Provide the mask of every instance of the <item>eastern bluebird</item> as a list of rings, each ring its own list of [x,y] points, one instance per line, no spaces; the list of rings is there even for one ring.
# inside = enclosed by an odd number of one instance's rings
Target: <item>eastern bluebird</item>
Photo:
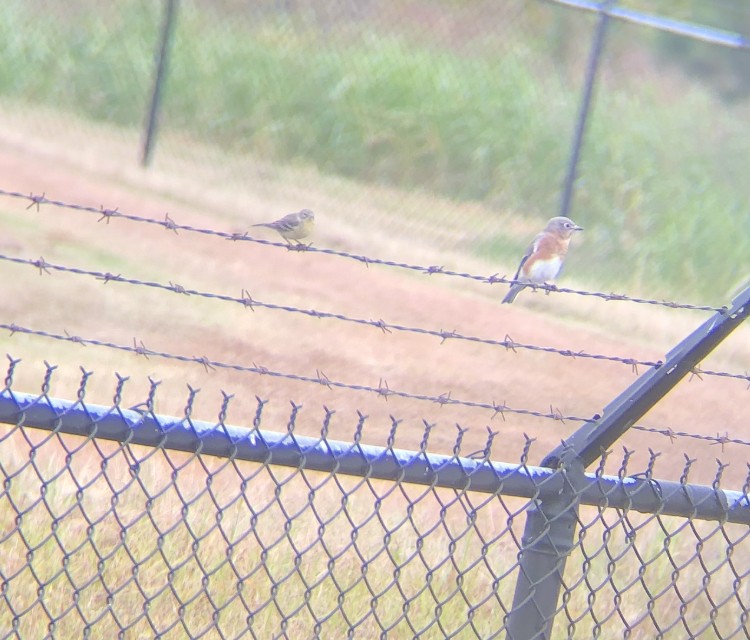
[[[521,282],[512,284],[510,289],[502,301],[504,303],[512,303],[520,291],[527,286],[545,283],[555,279],[560,272],[568,249],[572,234],[583,229],[567,217],[552,217],[544,230],[537,235],[527,250],[522,259],[514,279]]]
[[[272,222],[255,224],[251,226],[258,227],[267,227],[275,230],[291,245],[291,240],[296,240],[299,245],[299,240],[306,237],[312,232],[314,225],[314,212],[308,209],[302,209],[301,211],[288,214],[278,220]]]

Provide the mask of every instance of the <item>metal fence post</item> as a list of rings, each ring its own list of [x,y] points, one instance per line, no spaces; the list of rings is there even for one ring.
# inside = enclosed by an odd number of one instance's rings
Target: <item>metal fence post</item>
[[[176,18],[177,4],[178,0],[165,0],[164,17],[162,25],[160,40],[156,60],[156,69],[148,114],[147,125],[143,145],[141,161],[143,166],[148,166],[151,161],[153,150],[153,145],[156,133],[159,109],[161,101],[162,90],[165,80],[169,48],[171,43]]]
[[[718,311],[669,352],[664,362],[644,374],[605,408],[603,414],[585,424],[544,459],[541,465],[559,469],[565,476],[564,488],[558,495],[536,500],[533,508],[528,511],[519,561],[519,573],[512,607],[507,620],[507,640],[549,639],[556,610],[566,559],[573,547],[579,497],[577,478],[582,478],[584,467],[596,460],[639,418],[652,407],[706,356],[750,315],[750,286],[733,300],[731,307]]]
[[[508,640],[549,639],[556,610],[566,559],[573,547],[579,495],[575,478],[582,477],[584,468],[595,460],[641,416],[651,408],[707,355],[750,315],[750,286],[733,300],[731,307],[717,312],[668,353],[665,362],[644,374],[604,409],[604,416],[588,422],[546,457],[541,464],[560,469],[566,476],[565,489],[557,496],[537,500],[533,508],[528,511],[519,564],[519,573],[512,608],[508,616]]]
[[[563,192],[559,215],[568,216],[570,212],[574,187],[583,139],[592,101],[594,84],[597,76],[607,30],[610,20],[609,9],[615,4],[617,0],[607,0],[599,5],[599,20],[594,35],[587,66],[582,99],[580,105],[567,169],[563,184]]]
[[[642,416],[649,410],[689,373],[694,372],[701,361],[750,316],[750,286],[732,300],[731,306],[716,312],[670,351],[666,355],[664,362],[643,374],[624,391],[604,408],[601,416],[597,415],[578,429],[542,461],[542,466],[554,468],[573,450],[586,466],[592,464],[607,450]]]
[[[583,467],[575,456],[559,471],[565,475],[564,489],[557,495],[536,500],[534,506],[528,510],[519,559],[519,571],[511,610],[507,618],[507,640],[550,639],[567,558],[574,546],[575,527],[578,521],[579,492],[575,478],[583,478]]]

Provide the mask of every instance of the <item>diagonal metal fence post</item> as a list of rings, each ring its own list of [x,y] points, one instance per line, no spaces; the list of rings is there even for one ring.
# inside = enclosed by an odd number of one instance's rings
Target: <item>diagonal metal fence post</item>
[[[546,639],[550,637],[560,591],[566,559],[573,547],[580,492],[576,491],[574,479],[589,465],[595,461],[642,416],[646,413],[750,315],[750,286],[732,301],[731,307],[717,312],[670,351],[663,362],[641,376],[605,408],[602,416],[595,416],[544,458],[542,466],[559,469],[567,475],[566,489],[557,496],[540,500],[528,511],[519,563],[519,573],[512,608],[508,616],[508,640]]]
[[[641,376],[619,396],[604,408],[603,414],[585,423],[563,443],[552,451],[542,462],[542,466],[554,468],[567,456],[579,456],[585,468],[593,463],[641,417],[647,412],[686,375],[694,371],[696,366],[750,315],[750,286],[732,300],[730,308],[715,313],[667,354],[664,362]]]

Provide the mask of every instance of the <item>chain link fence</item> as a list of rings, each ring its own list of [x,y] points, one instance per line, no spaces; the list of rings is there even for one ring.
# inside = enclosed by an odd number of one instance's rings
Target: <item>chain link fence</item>
[[[420,253],[420,263],[442,265],[445,251],[491,260],[514,256],[531,229],[558,208],[586,226],[588,269],[599,290],[616,281],[635,296],[561,288],[558,292],[718,314],[705,332],[748,311],[722,306],[743,279],[748,221],[744,114],[747,86],[747,11],[721,3],[669,2],[654,16],[648,3],[580,0],[457,3],[241,1],[70,2],[64,12],[45,2],[10,0],[0,7],[0,36],[9,63],[0,72],[0,107],[20,149],[30,129],[50,146],[61,143],[106,165],[113,149],[143,154],[152,168],[198,166],[206,182],[222,182],[226,195],[177,191],[196,208],[213,197],[237,230],[217,231],[84,203],[72,204],[0,185],[0,195],[39,206],[146,223],[172,232],[265,243],[242,232],[266,210],[312,206],[324,220],[320,253],[432,275],[441,274],[492,284],[507,279],[389,259],[390,245],[360,248],[363,237],[418,237],[435,253]],[[636,469],[627,448],[615,476],[610,455],[586,441],[587,463],[603,455],[596,471],[563,457],[531,466],[532,439],[522,451],[498,450],[491,433],[483,450],[467,453],[460,427],[451,456],[431,453],[429,422],[417,448],[397,450],[398,420],[378,447],[362,443],[363,414],[346,442],[328,438],[332,412],[325,408],[318,438],[299,426],[302,407],[293,405],[284,430],[259,399],[252,427],[229,425],[227,395],[214,424],[194,420],[192,389],[182,417],[156,414],[156,383],[143,404],[126,409],[121,375],[110,406],[94,404],[85,370],[75,402],[50,396],[54,367],[47,365],[40,395],[19,391],[12,359],[0,400],[0,637],[383,638],[748,637],[750,482],[722,490],[725,465],[718,461],[713,485],[691,484],[691,458],[678,480],[658,480],[657,452]],[[476,336],[253,299],[247,291],[218,294],[153,277],[110,273],[127,262],[91,268],[5,255],[2,262],[154,290],[397,332],[626,365],[664,373],[665,362]],[[315,375],[180,353],[47,327],[34,330],[5,318],[0,327],[16,334],[219,368],[377,396],[479,408],[488,413],[590,424],[613,417],[607,410],[592,420],[562,413],[431,393],[340,381],[316,369]],[[711,435],[629,423],[624,428],[711,445],[749,445],[738,434]],[[746,384],[748,371],[701,370],[698,357],[681,371]],[[80,135],[82,118],[99,122],[101,138]],[[687,292],[708,302],[680,304],[661,299],[667,290],[670,301]]]
[[[452,456],[428,455],[429,429],[418,452],[361,445],[361,424],[348,444],[327,439],[327,415],[319,439],[294,434],[299,407],[294,407],[285,433],[261,430],[263,403],[250,429],[225,425],[226,402],[215,425],[192,420],[189,402],[183,417],[156,416],[152,396],[138,412],[119,406],[120,386],[111,407],[86,404],[84,375],[77,403],[13,392],[10,373],[0,398],[2,491],[0,498],[2,576],[0,615],[3,637],[65,637],[256,638],[351,637],[488,638],[506,636],[522,546],[521,525],[540,500],[573,492],[581,506],[552,637],[747,637],[750,559],[746,542],[750,521],[749,480],[741,492],[720,490],[721,466],[713,487],[689,485],[689,461],[679,482],[656,481],[654,460],[638,474],[623,459],[619,477],[529,466],[530,440],[518,464],[491,463],[486,456],[464,458],[459,435]],[[533,604],[537,595],[533,584],[525,600]]]

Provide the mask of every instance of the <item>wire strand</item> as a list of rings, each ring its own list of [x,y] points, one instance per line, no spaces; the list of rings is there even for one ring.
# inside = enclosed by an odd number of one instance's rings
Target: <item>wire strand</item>
[[[66,332],[62,334],[28,328],[12,323],[0,323],[0,329],[7,329],[12,334],[19,333],[85,345],[92,345],[142,355],[146,357],[151,356],[188,363],[194,363],[203,366],[207,371],[213,369],[225,369],[321,385],[330,389],[335,388],[373,393],[383,398],[398,397],[431,402],[440,405],[457,405],[473,408],[491,410],[494,415],[508,413],[544,418],[560,421],[571,421],[586,422],[586,418],[563,415],[558,411],[542,412],[526,409],[512,408],[505,404],[480,402],[453,398],[449,392],[436,396],[425,394],[417,394],[390,388],[385,380],[381,379],[378,387],[361,384],[352,384],[330,379],[322,371],[316,370],[316,377],[277,371],[255,364],[251,366],[221,362],[202,356],[188,356],[149,349],[135,338],[132,346],[73,335]]]
[[[453,398],[449,392],[436,396],[425,394],[417,394],[390,388],[385,380],[381,379],[377,388],[369,385],[347,383],[330,379],[323,372],[318,370],[315,377],[274,371],[254,363],[250,366],[220,362],[206,357],[188,356],[149,349],[134,337],[132,346],[113,343],[69,334],[61,334],[28,328],[12,323],[0,323],[0,329],[7,329],[12,335],[18,333],[78,344],[85,346],[90,345],[141,355],[147,358],[151,356],[187,363],[199,364],[207,370],[216,369],[224,369],[269,376],[324,386],[330,389],[336,388],[375,394],[382,398],[396,397],[429,402],[440,406],[455,405],[476,409],[488,410],[492,412],[491,419],[499,415],[505,419],[505,413],[541,418],[562,422],[568,421],[581,423],[597,419],[596,415],[589,419],[577,416],[565,415],[551,405],[549,413],[527,409],[511,407],[504,402],[503,404],[472,401]],[[695,439],[724,447],[728,444],[750,446],[750,441],[730,437],[728,433],[711,436],[661,427],[651,427],[635,424],[630,427],[635,430],[664,436],[673,441],[677,438]]]
[[[326,248],[320,248],[309,245],[290,246],[286,243],[270,241],[253,237],[246,233],[229,233],[207,228],[202,228],[177,223],[166,213],[163,220],[122,212],[117,208],[93,207],[47,198],[45,194],[26,194],[0,188],[0,195],[28,201],[27,209],[34,207],[39,211],[41,205],[49,205],[61,208],[92,213],[99,216],[98,222],[104,220],[108,223],[113,217],[135,222],[156,225],[175,232],[182,231],[207,235],[234,241],[245,241],[290,250],[324,254],[350,259],[368,265],[372,264],[408,270],[428,275],[440,274],[445,276],[461,278],[488,284],[513,284],[519,281],[496,274],[486,276],[451,270],[441,266],[424,266],[382,259]],[[716,312],[726,312],[727,308],[637,297],[621,294],[565,288],[554,285],[538,284],[535,288],[552,292],[598,298],[607,301],[619,301],[677,309]]]
[[[100,280],[105,284],[109,282],[119,282],[135,286],[148,287],[184,295],[191,295],[208,299],[235,303],[251,309],[255,307],[300,314],[319,319],[328,319],[374,327],[385,333],[395,331],[440,337],[441,344],[450,339],[466,341],[500,347],[512,351],[519,349],[553,354],[565,357],[587,359],[620,363],[629,366],[636,374],[638,366],[651,367],[661,366],[662,361],[644,360],[636,358],[587,352],[518,342],[507,335],[501,340],[462,334],[456,331],[437,330],[390,323],[381,319],[375,320],[350,317],[345,314],[308,309],[262,301],[252,298],[245,289],[239,297],[190,289],[176,283],[166,284],[126,277],[119,274],[90,270],[50,263],[41,258],[35,260],[15,257],[0,254],[0,260],[30,266],[39,270],[40,274],[47,273],[51,270],[78,275],[88,276]],[[750,383],[750,375],[697,368],[693,372],[694,376],[708,375],[740,380]]]

